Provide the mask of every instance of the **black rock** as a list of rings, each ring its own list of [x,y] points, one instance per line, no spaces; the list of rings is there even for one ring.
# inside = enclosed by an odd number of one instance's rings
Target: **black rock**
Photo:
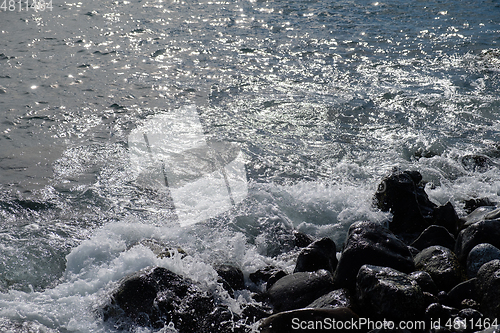
[[[467,277],[471,278],[475,277],[478,271],[482,265],[492,260],[496,259],[500,259],[500,249],[488,243],[483,243],[475,246],[469,253],[467,259]]]
[[[306,306],[321,296],[333,290],[333,281],[331,273],[325,270],[320,270],[316,272],[300,272],[288,275],[280,279],[268,290],[269,298],[275,313],[285,311],[301,308]]]
[[[477,279],[473,278],[463,282],[459,284],[454,287],[448,292],[447,299],[447,304],[453,307],[460,308],[463,301],[467,299],[477,299],[476,283]]]
[[[287,276],[286,272],[282,271],[284,270],[280,270],[272,274],[271,276],[266,283],[266,289],[267,291],[278,281],[282,278],[286,276]]]
[[[456,256],[450,249],[440,246],[431,246],[420,252],[415,258],[415,265],[416,269],[428,272],[437,286],[439,290],[449,291],[452,288],[459,283],[465,280],[465,274]]]
[[[491,214],[496,215],[497,209],[494,208],[496,207],[490,206],[483,206],[477,208],[469,214],[463,218],[463,222],[464,222],[462,229],[464,229],[480,221],[486,220],[489,219],[495,219],[493,218],[486,218],[491,216],[489,215]]]
[[[455,240],[453,236],[445,227],[436,225],[431,225],[423,231],[420,235],[411,245],[421,251],[426,248],[434,245],[438,245],[446,247],[454,251],[455,245]]]
[[[402,172],[394,169],[391,174],[383,179],[375,195],[374,200],[377,207],[383,211],[388,211],[392,212],[394,216],[389,228],[396,233],[405,232],[420,232],[428,226],[436,205],[429,200],[423,188],[420,184],[422,178],[419,172],[413,171],[408,171]]]
[[[254,284],[259,285],[263,283],[267,283],[267,282],[272,275],[277,272],[281,270],[280,269],[272,266],[267,266],[261,269],[260,269],[255,272],[249,274],[249,278]]]
[[[232,290],[241,290],[245,288],[244,275],[242,271],[238,268],[231,265],[225,264],[221,264],[214,267],[219,276],[223,279]]]
[[[330,292],[320,297],[306,307],[309,308],[332,308],[345,307],[350,308],[352,305],[352,301],[350,292],[346,289],[338,289]]]
[[[479,172],[485,172],[494,165],[493,161],[488,157],[483,155],[472,154],[474,155],[466,155],[461,158],[461,161],[465,169],[470,171]]]
[[[246,323],[253,323],[264,318],[266,318],[272,315],[272,308],[269,307],[258,303],[251,303],[246,305],[245,305],[242,311],[241,317],[245,320]]]
[[[332,273],[335,271],[338,261],[336,257],[336,244],[329,238],[323,238],[316,241],[304,248],[298,256],[294,272],[313,272],[320,269],[324,269]]]
[[[365,332],[357,327],[352,327],[340,329],[332,329],[332,327],[337,328],[341,327],[332,325],[358,323],[359,319],[358,315],[348,308],[336,308],[334,309],[302,309],[277,313],[263,320],[259,327],[259,333],[279,333],[302,332]]]
[[[384,267],[368,265],[363,265],[360,269],[356,281],[356,293],[358,301],[362,314],[378,320],[385,319],[397,322],[404,320],[414,320],[421,317],[425,308],[424,297],[423,293],[417,282],[406,274],[388,267]]]
[[[356,277],[359,270],[365,264],[390,267],[405,273],[409,273],[415,270],[413,259],[407,246],[390,231],[378,224],[371,222],[356,222],[350,226],[344,248],[336,270],[334,276],[335,283],[337,288],[347,288],[354,292]]]
[[[427,292],[433,295],[437,295],[439,291],[438,288],[429,273],[424,271],[415,271],[410,274],[410,277],[414,279],[419,285],[421,288],[423,292]]]
[[[449,202],[444,205],[436,207],[434,210],[433,215],[432,224],[442,226],[448,230],[452,235],[457,235],[457,234],[461,227],[462,223],[457,214],[452,204]]]
[[[483,220],[475,223],[460,231],[456,241],[455,252],[460,262],[465,266],[468,254],[476,245],[483,243],[488,243],[500,249],[500,220]]]
[[[471,213],[478,208],[487,206],[491,207],[496,205],[497,203],[496,202],[492,202],[489,198],[478,198],[476,199],[472,199],[466,200],[464,206],[464,210],[469,214]]]
[[[500,260],[493,260],[483,265],[479,270],[477,274],[476,287],[477,292],[480,304],[480,310],[484,315],[492,320],[496,318],[500,318]]]
[[[460,311],[458,309],[437,303],[433,303],[426,308],[424,317],[426,322],[431,322],[431,321],[435,323],[439,321],[443,327],[451,319],[456,317]]]
[[[123,279],[117,289],[112,293],[110,304],[106,305],[103,310],[104,320],[119,323],[129,322],[133,325],[156,328],[160,328],[172,321],[179,332],[189,332],[198,331],[205,322],[207,316],[215,310],[213,297],[199,286],[189,279],[181,276],[161,267],[157,267],[152,269],[134,274]],[[205,332],[219,332],[218,327],[214,325],[213,330]]]
[[[299,248],[305,247],[311,244],[314,240],[311,236],[308,235],[298,231],[294,230],[293,233],[294,239],[294,243],[296,247],[301,247]]]

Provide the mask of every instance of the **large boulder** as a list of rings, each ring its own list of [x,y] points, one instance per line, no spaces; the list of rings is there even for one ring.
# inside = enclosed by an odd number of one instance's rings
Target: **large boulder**
[[[443,226],[452,234],[456,234],[461,223],[453,206],[449,202],[442,206],[438,206],[430,201],[424,189],[421,174],[417,171],[401,171],[395,168],[391,174],[383,178],[374,197],[374,202],[377,207],[383,211],[389,211],[393,213],[393,219],[389,227],[392,231],[405,237],[411,239],[414,233],[420,233],[427,227],[433,224]]]
[[[300,272],[285,276],[277,281],[268,291],[269,298],[270,302],[274,308],[274,313],[301,308],[306,306],[321,296],[333,290],[333,281],[331,273],[325,270],[319,270],[316,272]]]
[[[336,246],[333,240],[329,238],[323,238],[314,242],[303,249],[298,256],[294,272],[313,272],[321,269],[325,269],[333,274],[337,265],[338,261],[336,257]]]
[[[165,268],[156,267],[148,270],[141,271],[124,278],[112,293],[110,303],[103,308],[103,316],[105,321],[112,322],[114,326],[119,325],[121,329],[130,329],[126,325],[149,327],[158,329],[171,322],[179,332],[191,332],[198,331],[207,325],[206,319],[217,321],[209,316],[216,309],[212,295],[191,280],[174,273]],[[225,331],[214,324],[211,330],[204,329],[205,332],[214,332]]]
[[[415,258],[415,268],[429,273],[439,289],[443,291],[448,291],[456,285],[465,280],[464,272],[456,256],[450,249],[440,246],[431,246],[420,252]]]
[[[475,223],[460,231],[456,241],[455,252],[460,262],[465,265],[469,252],[477,245],[483,243],[488,243],[500,249],[500,219],[496,219],[494,220],[483,220]]]
[[[361,266],[366,264],[391,267],[405,273],[409,273],[415,270],[412,256],[407,246],[390,231],[379,224],[371,222],[355,222],[350,226],[344,248],[335,272],[334,277],[335,283],[338,288],[347,288],[351,290],[355,290],[355,285],[356,277]]]
[[[467,276],[470,278],[474,278],[482,265],[488,262],[496,259],[500,259],[500,249],[488,243],[483,243],[475,246],[469,253],[467,259]]]
[[[214,267],[219,276],[219,282],[221,282],[224,288],[232,295],[234,294],[234,290],[240,290],[245,288],[244,275],[240,268],[227,264],[219,264]]]
[[[348,307],[352,307],[352,301],[350,292],[346,289],[338,289],[330,292],[320,297],[306,307],[309,308],[329,308]]]
[[[393,219],[389,228],[397,233],[402,232],[420,232],[428,226],[436,205],[429,200],[422,186],[419,185],[423,177],[417,171],[404,171],[394,170],[391,174],[382,179],[374,198],[374,201],[378,208],[384,211],[389,211],[393,213]]]
[[[500,260],[497,259],[484,264],[479,270],[477,274],[476,289],[480,303],[480,310],[484,315],[492,320],[496,318],[500,318]]]
[[[431,225],[423,231],[415,241],[410,245],[421,251],[426,248],[431,246],[438,245],[446,247],[452,250],[455,248],[455,240],[453,236],[445,227],[436,225]]]
[[[360,269],[356,281],[356,293],[361,310],[360,314],[378,320],[385,319],[397,322],[403,320],[414,320],[420,318],[423,314],[425,307],[423,292],[417,282],[408,275],[392,268],[368,265],[363,265]]]
[[[302,332],[366,332],[359,325],[360,317],[349,308],[336,308],[334,309],[302,309],[277,313],[265,319],[260,323],[259,332],[264,333],[279,333]]]
[[[410,277],[416,281],[419,285],[421,288],[423,292],[427,292],[433,295],[437,295],[439,291],[438,288],[429,273],[422,271],[415,271],[410,274]]]

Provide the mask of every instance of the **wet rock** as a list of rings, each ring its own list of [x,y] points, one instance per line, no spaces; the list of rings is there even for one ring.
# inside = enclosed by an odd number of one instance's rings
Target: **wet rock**
[[[426,248],[434,245],[438,245],[443,246],[452,250],[455,248],[455,240],[453,236],[445,227],[436,225],[431,225],[423,231],[420,235],[411,245],[421,251]]]
[[[461,309],[457,316],[466,322],[469,329],[468,332],[473,332],[477,330],[474,328],[480,328],[478,327],[473,327],[475,326],[479,326],[475,324],[479,324],[484,317],[484,315],[483,314],[475,309],[469,308]]]
[[[426,322],[435,322],[433,323],[440,322],[444,326],[449,320],[454,318],[458,315],[459,311],[458,309],[437,303],[432,303],[434,304],[429,305],[425,310],[424,318]]]
[[[278,270],[280,271],[275,272],[268,280],[266,284],[266,289],[267,291],[278,281],[282,278],[288,275],[282,270]]]
[[[425,308],[423,292],[417,282],[406,274],[391,268],[369,265],[363,265],[360,269],[356,281],[356,293],[359,305],[361,309],[360,313],[375,319],[385,319],[394,321],[409,320],[414,320],[421,317]]]
[[[486,206],[484,207],[479,207],[475,209],[475,210],[465,217],[463,219],[464,221],[463,228],[466,228],[473,224],[486,219],[485,217],[490,213],[494,211],[496,211],[495,207],[490,206]]]
[[[431,246],[420,252],[415,258],[415,268],[429,273],[436,284],[439,290],[448,291],[456,285],[465,279],[463,270],[456,256],[450,249],[440,246]]]
[[[336,244],[329,238],[323,238],[316,241],[304,248],[298,256],[294,272],[313,272],[321,269],[325,269],[333,274],[337,265],[338,261],[336,257]]]
[[[476,287],[477,292],[480,304],[480,310],[484,315],[492,320],[496,318],[500,318],[500,260],[493,260],[483,265],[479,270],[477,274]]]
[[[294,230],[293,233],[294,239],[294,243],[296,247],[301,247],[299,248],[305,247],[311,244],[314,240],[311,236],[308,235],[298,231]]]
[[[448,230],[452,235],[457,235],[457,234],[461,227],[462,223],[457,214],[452,204],[449,202],[444,205],[436,207],[434,210],[433,215],[432,224],[442,226]]]
[[[427,292],[433,295],[437,295],[439,291],[435,283],[432,279],[432,278],[428,272],[421,271],[411,272],[410,277],[413,279],[418,283],[421,288],[423,292]]]
[[[488,243],[483,243],[475,246],[469,253],[467,259],[467,277],[471,278],[475,277],[478,271],[482,265],[492,260],[496,259],[500,259],[500,249]]]
[[[371,222],[357,222],[352,224],[349,230],[343,251],[335,272],[334,277],[337,288],[347,288],[353,291],[355,288],[356,277],[361,266],[367,264],[381,266],[390,267],[405,273],[409,273],[415,270],[413,259],[407,246],[390,231],[378,224]]]
[[[461,305],[465,299],[476,299],[477,294],[476,287],[476,277],[463,282],[457,285],[450,290],[447,296],[446,304],[457,308],[461,308]]]
[[[300,272],[285,276],[277,281],[268,291],[270,301],[276,312],[286,311],[301,308],[306,306],[321,296],[333,290],[333,281],[331,273],[325,270],[320,270],[316,272]]]
[[[261,319],[266,318],[272,315],[272,308],[268,306],[257,303],[252,303],[244,306],[241,316],[244,319],[246,323],[254,323]]]
[[[350,292],[346,289],[338,289],[330,292],[320,297],[306,307],[309,308],[331,308],[346,307],[350,308],[352,305],[352,301]]]
[[[358,315],[348,308],[336,308],[334,309],[302,309],[277,313],[263,320],[260,325],[259,332],[264,333],[279,333],[302,332],[329,332],[333,331],[348,332],[364,332],[356,327],[343,327],[338,330],[332,328],[341,328],[338,326],[332,326],[347,323],[357,323],[359,319]]]
[[[500,249],[500,220],[483,220],[485,221],[480,221],[473,224],[464,229],[459,233],[456,241],[455,252],[460,262],[465,266],[468,254],[477,245],[483,243],[488,243]]]
[[[420,184],[422,177],[417,171],[403,171],[394,170],[390,175],[382,179],[374,198],[375,205],[383,211],[388,211],[392,212],[394,216],[389,228],[396,233],[403,232],[420,232],[428,226],[436,205],[429,200],[423,188]]]
[[[488,157],[484,155],[472,154],[470,155],[466,155],[461,158],[462,165],[463,165],[466,170],[477,172],[485,172],[494,165],[493,161]]]
[[[249,278],[254,284],[259,285],[267,282],[272,275],[281,270],[281,269],[271,266],[267,266],[261,269],[260,269],[255,272],[249,274]]]
[[[496,204],[496,202],[492,202],[489,198],[477,198],[473,199],[470,199],[465,201],[464,205],[464,209],[467,213],[468,214],[472,213],[473,211],[480,207],[486,207],[484,206],[490,207],[494,207]]]
[[[238,268],[231,265],[225,264],[221,264],[214,267],[220,278],[222,278],[232,290],[241,290],[245,288],[244,275],[242,271]]]
[[[141,271],[123,279],[116,290],[112,293],[110,304],[106,305],[103,310],[104,320],[119,323],[129,322],[133,325],[156,328],[160,328],[171,321],[180,332],[189,332],[198,331],[205,322],[206,318],[215,308],[212,296],[192,281],[161,267],[157,267],[145,271]],[[218,326],[209,332],[217,332]]]

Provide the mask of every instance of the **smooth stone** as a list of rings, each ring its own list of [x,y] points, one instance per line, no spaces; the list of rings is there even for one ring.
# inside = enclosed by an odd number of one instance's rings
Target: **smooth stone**
[[[429,200],[423,188],[420,184],[422,177],[417,171],[405,171],[393,170],[391,174],[383,178],[374,197],[374,201],[378,208],[384,211],[389,211],[393,213],[393,219],[388,228],[396,233],[403,232],[420,232],[428,226],[436,205]]]
[[[292,310],[304,307],[308,305],[318,298],[333,290],[334,289],[332,276],[331,273],[325,270],[320,270],[316,272],[300,272],[285,276],[277,281],[268,291],[269,298],[275,313],[285,311]]]
[[[480,305],[480,310],[484,315],[492,320],[496,318],[500,318],[500,260],[493,260],[481,266],[477,274],[476,287]]]
[[[412,272],[409,276],[415,280],[419,285],[421,288],[423,292],[428,292],[433,295],[437,295],[439,291],[438,288],[429,273],[424,271],[414,271],[416,272]]]
[[[280,333],[303,332],[365,332],[364,330],[352,329],[334,330],[325,325],[334,321],[344,323],[359,322],[359,316],[350,309],[348,308],[336,308],[334,309],[301,309],[277,313],[261,321],[259,328],[259,333]]]
[[[333,274],[337,266],[338,261],[336,255],[336,246],[333,240],[329,238],[323,238],[314,242],[302,249],[297,259],[294,272],[313,272],[323,268]]]
[[[464,265],[466,264],[467,257],[470,251],[477,245],[483,243],[488,243],[500,249],[500,220],[484,220],[473,224],[460,231],[456,240],[455,252],[460,262]]]
[[[434,209],[433,216],[433,220],[432,224],[441,226],[448,230],[452,235],[456,235],[462,226],[462,222],[459,218],[453,206],[449,201],[445,205],[439,206]]]
[[[374,319],[385,319],[398,322],[402,320],[413,320],[418,319],[422,315],[425,308],[424,297],[422,290],[416,281],[406,274],[391,268],[369,265],[362,265],[357,276],[356,293],[359,307],[363,310],[359,312]]]
[[[439,303],[434,303],[426,307],[424,317],[426,321],[431,321],[435,322],[439,320],[443,326],[449,319],[458,316],[459,310],[455,308],[443,305]]]
[[[294,243],[296,247],[298,247],[302,248],[307,246],[313,243],[314,239],[310,236],[301,232],[294,230],[293,233],[294,239]]]
[[[497,209],[494,208],[496,207],[490,206],[483,206],[477,208],[473,211],[463,218],[464,222],[463,228],[465,228],[473,224],[483,220],[486,220],[485,217],[489,213]]]
[[[473,199],[475,198],[467,200],[466,199],[464,206],[464,210],[469,214],[476,210],[477,208],[482,207],[490,207],[495,208],[493,207],[497,204],[496,202],[492,202],[489,198],[481,198]]]
[[[338,289],[330,292],[320,297],[307,306],[307,308],[332,308],[345,307],[350,308],[352,305],[352,301],[350,292],[346,289]]]
[[[461,161],[465,169],[476,172],[485,172],[489,169],[494,165],[493,161],[488,156],[476,154],[469,154],[471,155],[466,155],[461,158]]]
[[[103,308],[103,316],[105,321],[110,321],[118,325],[125,322],[122,318],[127,318],[133,323],[138,326],[161,328],[167,323],[172,322],[180,332],[191,332],[200,330],[205,323],[206,316],[213,312],[215,308],[213,296],[189,279],[174,273],[162,267],[155,268],[135,273],[123,279],[111,295],[111,302]],[[218,327],[214,326],[213,332],[217,331]]]
[[[438,245],[446,247],[452,250],[455,248],[455,240],[452,234],[445,227],[436,225],[431,225],[423,231],[415,241],[410,245],[421,251],[426,248],[431,246]]]
[[[413,258],[407,246],[390,231],[379,224],[371,222],[355,222],[350,226],[345,243],[344,248],[335,272],[334,277],[335,283],[337,288],[347,288],[354,292],[356,281],[356,277],[361,266],[367,264],[394,268],[395,269],[405,273],[409,273],[415,270]]]
[[[415,258],[415,268],[429,273],[439,290],[448,291],[465,279],[463,270],[456,256],[450,249],[440,246],[431,246],[420,252]]]
[[[475,277],[478,271],[482,265],[492,260],[496,259],[500,259],[500,249],[488,243],[483,243],[475,246],[469,253],[467,259],[467,277],[471,278]]]
[[[447,304],[454,307],[459,308],[464,300],[469,299],[476,299],[477,297],[476,284],[477,278],[472,278],[457,285],[450,290],[447,295]]]
[[[240,268],[227,264],[221,264],[214,267],[219,276],[234,290],[241,290],[245,288],[244,275]]]

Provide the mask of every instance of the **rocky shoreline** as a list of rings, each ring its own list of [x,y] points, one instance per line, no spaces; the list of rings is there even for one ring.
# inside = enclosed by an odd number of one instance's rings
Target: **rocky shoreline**
[[[469,200],[465,205],[471,214],[460,220],[450,202],[440,207],[431,202],[425,193],[421,175],[417,171],[394,171],[382,180],[374,197],[374,203],[379,209],[393,213],[393,219],[388,227],[368,221],[362,221],[351,224],[339,259],[336,244],[329,238],[314,240],[305,234],[295,233],[295,244],[302,248],[296,262],[292,275],[274,267],[267,267],[249,275],[249,280],[266,292],[251,291],[255,303],[250,304],[238,315],[217,301],[216,297],[191,280],[161,267],[156,267],[126,277],[112,293],[108,302],[100,311],[103,320],[114,329],[128,329],[138,326],[149,327],[167,332],[173,327],[180,333],[243,332],[256,331],[266,333],[325,331],[381,332],[385,331],[414,332],[498,332],[493,326],[500,315],[500,209],[486,199]],[[233,297],[234,291],[246,288],[242,270],[230,265],[215,266],[221,285]],[[407,329],[398,329],[403,323]]]

